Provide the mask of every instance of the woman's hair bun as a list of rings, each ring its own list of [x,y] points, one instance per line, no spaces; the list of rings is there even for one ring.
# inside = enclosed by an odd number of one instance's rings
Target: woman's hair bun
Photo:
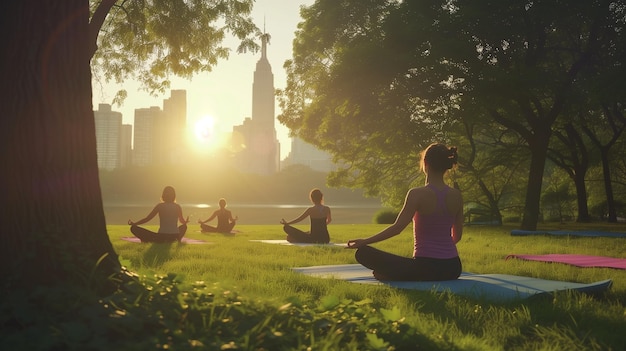
[[[452,162],[452,165],[454,165],[457,163],[458,159],[457,147],[450,147],[449,149],[450,155],[449,153],[449,158]]]
[[[433,143],[427,148],[422,153],[422,157],[421,164],[423,170],[426,163],[428,166],[435,170],[444,171],[453,168],[457,163],[458,156],[456,147],[447,147],[446,145],[439,143]]]

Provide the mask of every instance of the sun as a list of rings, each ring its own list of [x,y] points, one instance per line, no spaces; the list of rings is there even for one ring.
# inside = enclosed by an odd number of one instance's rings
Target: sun
[[[190,140],[193,147],[197,152],[203,152],[201,153],[211,152],[220,147],[223,142],[217,130],[216,119],[212,116],[207,115],[202,117],[197,120],[190,130]]]
[[[215,119],[211,116],[204,116],[195,123],[194,130],[195,137],[197,142],[204,143],[210,143],[211,139],[215,138]]]

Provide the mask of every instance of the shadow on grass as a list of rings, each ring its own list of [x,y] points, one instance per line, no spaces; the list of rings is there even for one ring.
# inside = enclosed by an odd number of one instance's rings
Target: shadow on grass
[[[171,254],[171,250],[178,250],[180,246],[185,244],[177,243],[149,243],[150,247],[144,252],[143,257],[143,261],[146,266],[152,268],[158,267],[162,265],[166,262],[172,259]]]
[[[589,294],[572,291],[564,291],[551,294],[541,294],[525,299],[502,302],[496,302],[459,296],[448,292],[444,293],[419,291],[397,291],[409,300],[415,301],[416,309],[426,314],[432,314],[437,320],[452,322],[463,334],[481,335],[488,332],[491,340],[500,339],[500,343],[506,349],[522,349],[534,342],[541,346],[544,339],[558,336],[567,333],[572,334],[560,342],[570,343],[575,341],[580,343],[579,347],[589,347],[589,349],[622,349],[626,342],[626,335],[614,331],[626,329],[626,320],[621,318],[626,294],[616,294],[609,292]],[[608,305],[614,306],[615,312],[597,313]]]

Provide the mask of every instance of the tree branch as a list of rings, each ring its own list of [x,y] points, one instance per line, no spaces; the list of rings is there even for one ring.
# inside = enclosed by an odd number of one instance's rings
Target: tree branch
[[[99,32],[110,10],[118,0],[103,0],[97,7],[90,21],[89,26],[89,39],[91,44],[92,50],[89,57],[93,57],[97,49],[97,40]]]

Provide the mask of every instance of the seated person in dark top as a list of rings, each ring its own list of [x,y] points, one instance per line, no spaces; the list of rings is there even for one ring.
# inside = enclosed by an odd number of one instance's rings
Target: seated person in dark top
[[[226,206],[226,200],[223,198],[219,200],[219,206],[220,208],[213,212],[213,213],[208,219],[204,221],[198,220],[201,226],[202,232],[225,233],[230,233],[233,229],[237,221],[238,217],[233,218],[231,211],[225,208]],[[217,218],[217,227],[215,227],[205,224],[209,222],[215,218]]]
[[[330,239],[327,226],[332,220],[330,207],[323,205],[323,193],[318,189],[313,189],[310,193],[310,199],[314,206],[308,208],[298,217],[290,221],[286,221],[285,219],[281,219],[280,223],[284,225],[284,230],[287,234],[287,241],[294,243],[329,243]],[[304,232],[290,225],[296,223],[298,223],[307,217],[310,217],[310,232]]]

